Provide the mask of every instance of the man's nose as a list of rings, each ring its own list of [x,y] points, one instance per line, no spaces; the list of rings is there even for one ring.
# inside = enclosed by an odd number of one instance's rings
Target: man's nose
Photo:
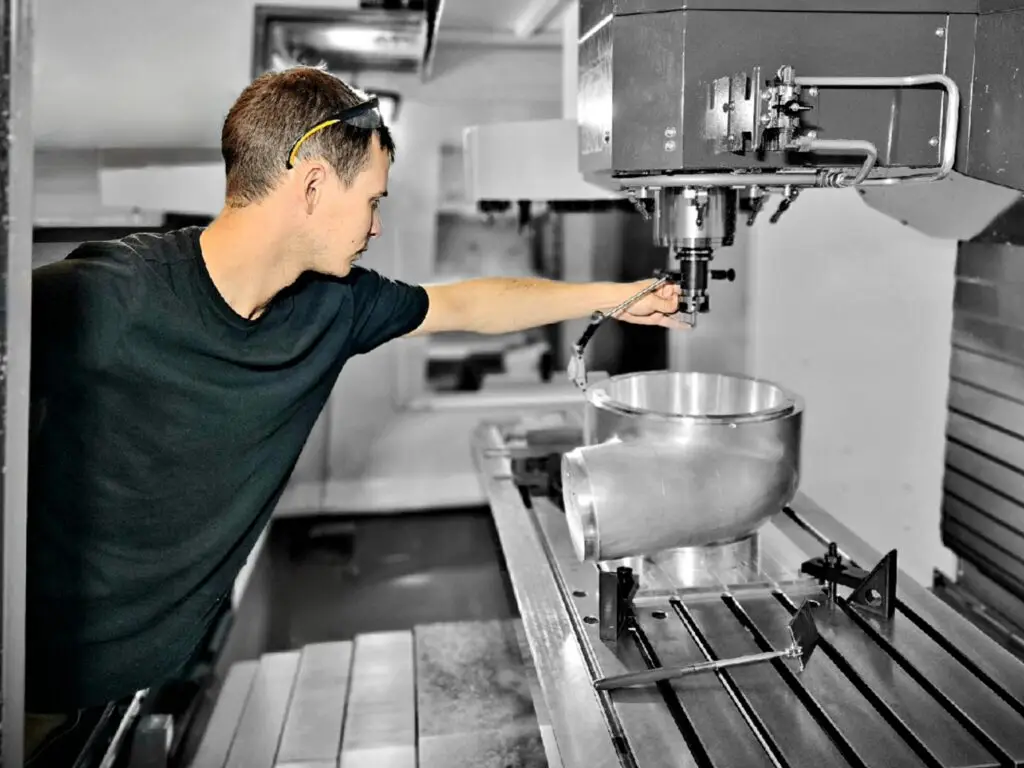
[[[381,224],[379,212],[374,211],[371,223],[370,236],[375,237],[379,236],[381,229]]]

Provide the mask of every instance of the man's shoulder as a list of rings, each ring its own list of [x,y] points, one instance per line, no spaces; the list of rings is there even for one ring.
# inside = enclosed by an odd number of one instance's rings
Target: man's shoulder
[[[102,296],[104,300],[123,304],[140,295],[146,283],[158,277],[160,268],[189,259],[189,232],[181,230],[167,233],[139,233],[117,239],[85,242],[77,246],[64,259],[33,269],[34,290],[45,300],[50,293],[56,298],[73,294],[80,297]]]
[[[33,285],[35,294],[41,299],[59,300],[68,298],[72,295],[81,296],[89,294],[108,293],[112,295],[124,294],[137,275],[141,261],[132,249],[122,241],[98,241],[83,243],[75,248],[63,259],[33,269]]]

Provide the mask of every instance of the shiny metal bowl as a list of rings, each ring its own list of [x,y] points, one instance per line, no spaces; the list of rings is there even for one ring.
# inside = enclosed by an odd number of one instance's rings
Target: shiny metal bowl
[[[752,533],[793,498],[799,484],[803,399],[772,383],[752,378],[716,374],[663,372],[659,371],[614,377],[589,387],[586,394],[585,446],[566,453],[562,462],[563,498],[575,550],[580,560],[610,560],[681,547],[712,545],[734,541]]]

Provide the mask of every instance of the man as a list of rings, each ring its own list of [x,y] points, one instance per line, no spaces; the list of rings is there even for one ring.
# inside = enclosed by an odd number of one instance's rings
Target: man
[[[28,568],[27,686],[28,738],[40,764],[57,756],[83,711],[165,682],[183,671],[206,637],[221,604],[269,517],[345,361],[401,336],[457,330],[500,334],[555,323],[615,307],[644,284],[568,284],[537,279],[484,279],[427,287],[405,285],[355,265],[380,230],[378,206],[385,194],[395,145],[373,104],[321,69],[301,68],[260,77],[241,94],[223,123],[222,150],[227,172],[226,207],[210,226],[81,246],[64,261],[35,270]],[[665,286],[635,305],[621,319],[637,323],[673,325],[678,293]]]

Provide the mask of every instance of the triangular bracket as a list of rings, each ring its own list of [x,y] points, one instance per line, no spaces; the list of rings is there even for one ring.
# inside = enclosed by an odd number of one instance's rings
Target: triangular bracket
[[[799,649],[799,664],[800,672],[804,670],[811,656],[819,643],[819,633],[813,617],[813,607],[818,605],[817,601],[806,600],[790,622],[789,629],[792,641],[792,647]]]
[[[897,560],[897,551],[894,549],[889,552],[860,583],[849,596],[848,602],[866,612],[890,621],[894,616],[896,604]]]

